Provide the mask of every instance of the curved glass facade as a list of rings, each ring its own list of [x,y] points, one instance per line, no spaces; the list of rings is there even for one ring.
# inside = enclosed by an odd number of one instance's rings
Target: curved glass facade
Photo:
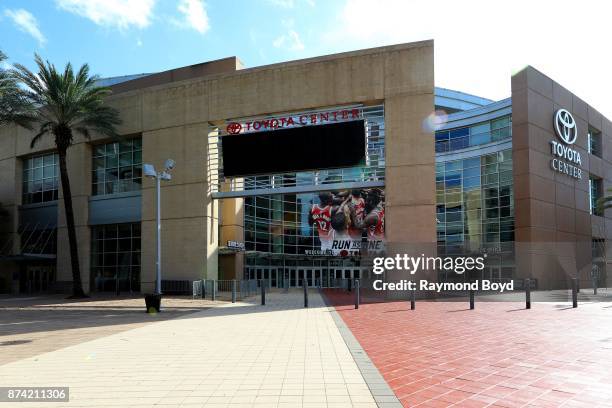
[[[454,255],[487,252],[486,267],[480,279],[506,279],[512,277],[514,269],[514,202],[512,168],[512,149],[506,149],[495,153],[454,160],[442,161],[439,156],[436,167],[437,237],[439,255]],[[442,280],[449,276],[441,276]]]
[[[448,130],[437,131],[435,134],[435,148],[437,153],[448,152],[485,144],[511,138],[512,129],[511,116],[504,116],[472,125]]]

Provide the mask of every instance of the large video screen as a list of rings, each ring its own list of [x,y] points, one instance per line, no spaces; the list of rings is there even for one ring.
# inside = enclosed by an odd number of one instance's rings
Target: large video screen
[[[323,125],[299,127],[294,128],[243,134],[222,136],[221,140],[224,177],[232,177],[263,174],[267,174],[357,166],[365,164],[365,155],[366,145],[364,120]]]

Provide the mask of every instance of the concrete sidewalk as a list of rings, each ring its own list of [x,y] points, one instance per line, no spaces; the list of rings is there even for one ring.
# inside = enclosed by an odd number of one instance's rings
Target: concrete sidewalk
[[[375,401],[333,319],[332,314],[318,293],[310,291],[310,309],[303,309],[302,292],[270,293],[266,307],[259,305],[259,297],[248,303],[229,304],[175,319],[152,324],[0,366],[0,386],[70,386],[70,403],[0,403],[0,407],[21,405],[29,407],[76,406],[243,407],[377,407]]]

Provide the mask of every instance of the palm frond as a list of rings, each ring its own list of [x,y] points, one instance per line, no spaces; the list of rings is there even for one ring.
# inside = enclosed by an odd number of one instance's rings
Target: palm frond
[[[36,54],[34,59],[37,69],[36,74],[21,64],[16,64],[12,74],[18,80],[25,86],[24,95],[37,106],[36,113],[36,121],[41,124],[39,131],[32,143],[36,143],[39,138],[48,133],[54,133],[57,142],[68,147],[72,142],[72,133],[76,132],[88,138],[94,133],[100,134],[108,137],[117,137],[117,127],[121,122],[118,112],[104,103],[105,99],[111,92],[109,88],[96,86],[97,76],[90,75],[89,66],[85,64],[75,71],[73,67],[69,62],[60,72],[53,64]]]
[[[11,70],[6,70],[0,67],[0,126],[12,123],[29,129],[33,128],[32,124],[35,120],[34,107],[27,93],[23,89],[19,87],[18,80]],[[0,51],[0,63],[7,59],[6,55]]]

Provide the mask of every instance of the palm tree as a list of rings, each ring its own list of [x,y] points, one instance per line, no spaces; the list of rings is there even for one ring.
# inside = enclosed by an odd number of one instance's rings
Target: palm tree
[[[121,123],[117,110],[104,104],[105,97],[111,93],[109,88],[96,86],[97,76],[90,76],[88,64],[84,64],[77,72],[73,71],[72,65],[68,63],[63,72],[57,70],[55,66],[35,55],[35,62],[39,72],[35,74],[21,64],[16,64],[12,74],[25,86],[24,93],[28,101],[36,108],[31,123],[39,128],[31,141],[31,148],[45,135],[53,135],[58,155],[60,176],[63,194],[69,244],[73,283],[72,298],[85,297],[82,286],[71,192],[66,162],[67,149],[73,144],[75,132],[89,139],[91,131],[107,137],[117,137],[116,126]]]
[[[612,195],[606,195],[608,196],[601,197],[596,203],[598,211],[600,211],[603,215],[603,212],[607,209],[612,208]],[[607,190],[608,193],[612,193],[612,187]]]
[[[0,65],[0,126],[14,123],[30,129],[33,118],[33,107],[27,99],[23,91],[19,86],[16,78],[9,70],[5,70]],[[0,50],[0,64],[4,62],[8,57]]]

